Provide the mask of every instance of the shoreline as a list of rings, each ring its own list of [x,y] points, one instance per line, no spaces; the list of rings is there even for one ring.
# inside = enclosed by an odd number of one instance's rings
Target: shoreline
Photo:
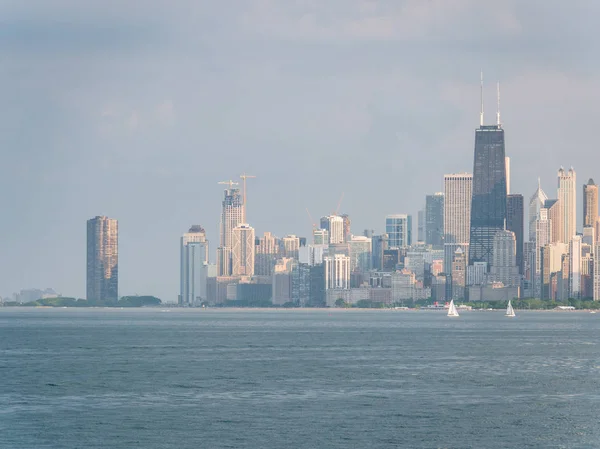
[[[382,313],[389,312],[400,313],[423,312],[434,313],[438,312],[445,313],[448,309],[406,308],[401,309],[389,308],[344,308],[340,307],[326,308],[313,307],[295,308],[273,307],[196,307],[189,308],[168,305],[144,307],[77,307],[59,306],[55,307],[51,306],[12,306],[0,306],[0,312],[3,310],[70,310],[110,310],[118,311],[135,310],[173,312],[182,311],[191,313],[210,312],[223,312],[227,311],[239,313],[244,312],[283,312],[287,313],[312,312],[321,312],[325,313],[338,312],[350,313],[365,312],[373,312]],[[600,314],[600,310],[596,309],[580,309],[568,310],[546,309],[519,309],[515,308],[515,311],[524,312],[553,312],[570,313],[574,312],[595,313]],[[476,309],[474,308],[470,310],[466,309],[460,309],[460,313],[471,312],[504,312],[505,308],[493,309]]]

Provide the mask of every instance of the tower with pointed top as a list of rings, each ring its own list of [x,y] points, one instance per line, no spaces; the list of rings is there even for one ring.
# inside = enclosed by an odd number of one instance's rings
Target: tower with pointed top
[[[598,185],[595,184],[593,179],[590,178],[587,184],[583,185],[583,227],[595,227],[598,217]]]
[[[500,111],[497,112],[497,123],[493,125],[483,125],[483,101],[482,99],[482,109],[480,117],[480,126],[476,131],[475,140],[473,178],[470,223],[470,237],[469,260],[470,265],[476,262],[486,262],[489,268],[493,256],[494,240],[496,233],[505,229],[507,194],[505,155],[505,135],[500,120]]]

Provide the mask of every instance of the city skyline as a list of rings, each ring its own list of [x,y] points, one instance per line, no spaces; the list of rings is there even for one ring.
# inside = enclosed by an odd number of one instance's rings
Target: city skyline
[[[358,1],[292,7],[252,2],[235,12],[213,4],[207,12],[190,5],[185,14],[164,4],[139,11],[125,5],[108,18],[105,5],[91,1],[72,9],[39,5],[36,13],[24,6],[6,6],[2,11],[13,37],[3,43],[8,68],[1,76],[5,87],[3,163],[0,181],[3,191],[14,192],[2,199],[0,233],[11,236],[0,260],[0,294],[4,296],[27,286],[52,287],[66,294],[85,296],[82,247],[86,239],[80,223],[99,213],[118,218],[127,250],[120,254],[120,289],[124,295],[151,291],[166,299],[178,291],[178,248],[172,241],[193,223],[202,223],[216,248],[220,191],[215,182],[245,171],[260,177],[251,184],[249,223],[260,235],[267,230],[281,237],[293,232],[308,237],[311,229],[304,210],[308,206],[315,218],[332,213],[343,190],[343,210],[353,218],[352,229],[379,228],[383,216],[393,213],[416,214],[423,206],[422,194],[443,190],[440,179],[444,174],[472,170],[472,129],[477,125],[479,105],[478,74],[482,67],[491,81],[484,92],[486,104],[495,105],[495,80],[502,80],[504,122],[511,165],[511,191],[529,197],[540,175],[545,191],[555,198],[555,172],[560,165],[576,167],[580,180],[597,179],[595,153],[591,153],[596,106],[595,79],[600,70],[590,54],[596,39],[590,22],[600,7],[590,4],[573,9],[555,3],[541,10],[509,2],[497,5],[438,4],[435,13],[374,5],[371,11],[360,10]],[[24,257],[34,251],[30,237],[38,231],[40,215],[51,217],[44,229],[45,238],[37,244],[35,261]],[[306,14],[318,17],[331,13],[339,15],[339,22],[319,21],[311,32],[300,19]],[[378,32],[369,27],[375,16],[395,25]],[[476,22],[475,14],[486,17],[486,30],[462,26]],[[382,192],[414,192],[420,193],[389,199]],[[445,62],[443,70],[432,70],[432,60]],[[36,32],[40,26],[49,31],[43,41]],[[448,29],[465,29],[459,40]],[[64,266],[52,266],[58,253]],[[434,26],[443,15],[444,27]],[[577,28],[564,22],[570,16]],[[559,42],[553,30],[562,30]],[[276,203],[278,215],[270,213]]]

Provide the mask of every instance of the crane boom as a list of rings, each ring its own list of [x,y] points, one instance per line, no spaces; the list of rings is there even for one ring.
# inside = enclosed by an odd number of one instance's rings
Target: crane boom
[[[237,185],[240,184],[231,180],[227,180],[229,181],[221,181],[217,183],[223,185],[228,185],[229,187],[229,189],[231,189],[233,185]]]

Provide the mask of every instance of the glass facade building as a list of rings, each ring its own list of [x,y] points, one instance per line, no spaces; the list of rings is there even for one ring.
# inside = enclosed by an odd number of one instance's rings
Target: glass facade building
[[[505,160],[505,140],[504,131],[500,125],[482,126],[476,130],[474,154],[474,162],[472,192],[470,232],[469,264],[476,262],[487,262],[489,270],[493,255],[494,238],[497,232],[505,229],[506,217],[507,194]]]
[[[435,249],[439,249],[443,248],[444,238],[444,193],[437,193],[435,195],[426,195],[425,222],[425,244],[432,245]]]
[[[524,274],[524,259],[523,255],[524,247],[524,199],[522,194],[509,194],[507,197],[507,212],[506,229],[513,232],[515,234],[516,244],[516,261],[520,274]]]
[[[386,233],[388,236],[388,248],[402,248],[410,246],[412,243],[412,216],[405,214],[396,214],[386,216]]]

